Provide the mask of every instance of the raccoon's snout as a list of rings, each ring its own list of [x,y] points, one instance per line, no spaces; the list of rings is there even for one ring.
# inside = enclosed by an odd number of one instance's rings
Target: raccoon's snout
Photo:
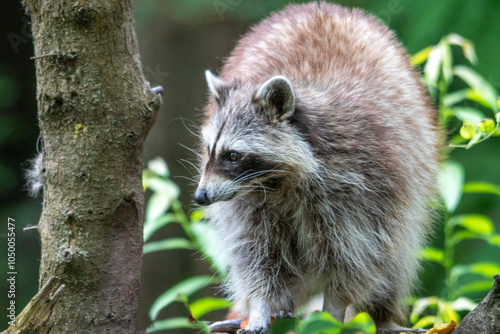
[[[200,189],[197,189],[194,195],[194,200],[198,205],[207,206],[211,204],[212,203],[209,198],[208,195],[207,190],[204,188]]]

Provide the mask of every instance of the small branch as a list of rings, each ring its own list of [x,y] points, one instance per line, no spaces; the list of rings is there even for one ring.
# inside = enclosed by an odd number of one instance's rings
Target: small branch
[[[427,333],[427,330],[417,329],[377,329],[376,332],[376,334],[402,334],[400,333],[406,334],[410,333],[417,334],[422,334]]]
[[[150,89],[155,93],[155,94],[163,96],[164,95],[164,91],[162,86],[157,86]]]
[[[45,333],[44,329],[47,330],[45,324],[48,320],[53,307],[65,286],[64,284],[60,285],[59,278],[54,276],[52,276],[41,289],[32,299],[20,314],[16,318],[13,325],[12,325],[5,331],[0,334],[36,333]]]

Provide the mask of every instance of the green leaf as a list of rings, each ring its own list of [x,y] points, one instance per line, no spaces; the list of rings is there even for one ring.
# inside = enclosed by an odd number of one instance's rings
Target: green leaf
[[[144,230],[146,231],[145,236],[150,237],[159,227],[155,223],[168,209],[171,203],[160,193],[153,193],[150,198],[147,204],[146,214],[145,221]]]
[[[459,145],[463,146],[464,145],[460,145],[464,142],[464,139],[459,135],[457,135],[453,137],[450,140],[450,146]]]
[[[479,236],[466,230],[459,230],[461,231],[456,231],[451,238],[451,242],[456,245],[457,244],[461,241],[471,239],[477,239],[478,237]]]
[[[447,41],[451,44],[460,46],[464,55],[472,64],[476,64],[477,62],[477,57],[475,51],[474,43],[472,41],[465,38],[457,34],[453,33],[452,33],[447,36]]]
[[[462,101],[467,98],[467,94],[470,89],[464,89],[458,91],[452,92],[445,95],[443,99],[443,105],[446,107],[450,107]]]
[[[455,225],[460,226],[475,234],[486,235],[491,235],[494,231],[494,226],[492,221],[487,217],[483,215],[477,214],[471,214],[467,215],[464,215],[452,217],[450,220],[451,223]]]
[[[445,42],[444,40],[439,43],[442,44],[442,69],[443,79],[448,87],[450,85],[453,75],[453,68],[452,70],[453,63],[452,54],[450,45],[446,40]]]
[[[478,304],[471,300],[471,299],[463,297],[461,297],[450,303],[450,306],[456,311],[470,311],[474,309]],[[490,281],[490,285],[491,287],[491,283]]]
[[[210,297],[199,299],[189,304],[189,308],[193,317],[196,319],[198,319],[210,312],[221,309],[227,309],[231,307],[231,302],[225,299]]]
[[[498,94],[494,87],[475,71],[468,67],[460,65],[454,66],[454,74],[459,77],[478,93],[486,101],[488,108],[494,111],[498,110],[496,103],[497,102]]]
[[[148,164],[148,169],[149,169],[158,175],[168,178],[169,176],[169,172],[168,167],[166,163],[163,158],[159,157],[157,157],[154,159],[149,161]]]
[[[484,262],[480,262],[482,263],[477,263],[469,265],[455,265],[452,269],[452,276],[457,278],[464,275],[469,274],[475,274],[480,275],[486,278],[492,278],[496,274],[500,274],[500,265],[496,263]]]
[[[165,179],[165,178],[159,176],[151,178],[150,183],[150,187],[154,193],[160,193],[168,199],[168,202],[170,202],[174,199],[178,198],[180,191],[178,186],[173,182],[169,179]]]
[[[444,307],[443,308],[442,313],[444,320],[445,323],[450,323],[451,321],[460,322],[460,317],[457,311],[452,308],[450,303],[444,303]]]
[[[485,119],[477,124],[478,127],[481,132],[488,134],[494,131],[495,131],[496,126],[495,122],[491,119]]]
[[[451,270],[451,275],[455,280],[464,275],[468,274],[469,272],[469,265],[454,265]]]
[[[475,125],[467,121],[463,121],[463,124],[460,130],[460,135],[465,139],[469,139],[473,138],[476,134],[477,131]]]
[[[178,198],[180,191],[177,185],[171,181],[158,176],[159,177],[154,177],[149,180],[149,187],[153,192],[147,204],[144,227],[145,233],[145,241],[158,229],[165,225],[157,224],[157,221],[165,214],[172,204]]]
[[[433,48],[433,46],[429,46],[424,49],[419,51],[414,55],[411,58],[411,62],[412,66],[416,66],[424,62],[428,59],[429,55]]]
[[[318,334],[322,333],[335,334],[339,334],[343,326],[342,323],[336,320],[329,314],[325,312],[314,312],[301,324],[302,329],[298,333],[305,334]]]
[[[419,251],[419,257],[424,260],[436,262],[442,264],[444,259],[444,254],[443,250],[438,249],[434,248],[424,248]]]
[[[298,324],[298,320],[294,318],[289,319],[283,318],[281,319],[276,319],[276,320],[273,324],[270,329],[270,334],[286,334],[290,332],[295,330]]]
[[[487,291],[491,290],[492,284],[491,280],[484,281],[478,281],[467,284],[464,285],[460,287],[460,290],[461,294],[473,293]]]
[[[202,220],[204,216],[204,214],[202,210],[196,210],[194,211],[193,211],[190,217],[190,221],[193,222]]]
[[[430,306],[435,306],[439,303],[439,299],[436,297],[425,297],[427,298],[422,298],[418,299],[414,302],[410,318],[411,318],[411,322],[414,323],[418,320],[420,315]]]
[[[146,242],[152,235],[156,231],[170,223],[178,221],[176,215],[171,213],[166,214],[159,217],[154,220],[151,220],[151,218],[145,222],[144,229],[144,241]]]
[[[143,253],[146,254],[158,251],[177,249],[195,249],[195,248],[191,241],[183,238],[171,238],[163,240],[145,243],[143,247]]]
[[[493,235],[489,238],[487,239],[488,243],[489,243],[494,246],[499,246],[500,248],[500,235],[495,235],[497,234]]]
[[[495,185],[495,184],[484,182],[467,182],[469,183],[465,183],[463,190],[466,193],[478,193],[495,194],[499,196],[500,196],[500,186]]]
[[[200,327],[198,324],[190,322],[188,318],[182,317],[177,317],[175,318],[171,318],[154,322],[151,327],[147,328],[147,333],[151,333],[159,331],[176,329],[183,328],[191,328],[196,329]]]
[[[422,318],[411,327],[414,328],[423,328],[431,326],[435,324],[438,320],[436,316],[432,316],[430,315]]]
[[[477,102],[483,106],[487,108],[490,108],[490,104],[485,99],[481,93],[475,89],[469,89],[467,93],[467,99]]]
[[[464,172],[463,167],[459,164],[455,162],[448,162],[443,165],[443,168],[439,174],[438,179],[438,188],[441,196],[449,213],[454,212],[460,201],[462,194],[463,183],[464,177]]]
[[[352,321],[344,325],[344,328],[355,328],[363,331],[367,334],[375,334],[376,330],[375,324],[371,318],[368,313],[364,312],[357,314]]]
[[[165,307],[176,301],[179,297],[179,295],[183,295],[188,296],[209,285],[218,282],[213,276],[196,276],[187,279],[175,285],[166,291],[158,297],[151,307],[149,315],[152,320],[155,320],[161,310]]]
[[[496,263],[490,262],[480,262],[482,263],[477,263],[470,265],[470,272],[473,273],[481,275],[484,277],[488,278],[492,278],[494,274],[500,274],[500,265]]]
[[[423,70],[425,79],[427,84],[434,87],[437,87],[438,81],[441,71],[440,71],[443,58],[443,49],[441,43],[432,48],[432,49],[429,53],[428,58]]]
[[[480,111],[474,108],[468,107],[455,107],[448,109],[450,112],[452,114],[460,120],[462,121],[466,121],[473,124],[477,124],[477,123],[482,121],[485,117],[485,115]]]

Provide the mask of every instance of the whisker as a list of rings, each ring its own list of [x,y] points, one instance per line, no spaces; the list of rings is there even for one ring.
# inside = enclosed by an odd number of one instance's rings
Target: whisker
[[[194,149],[188,147],[180,143],[176,143],[180,146],[186,149],[192,153],[198,158],[202,157],[201,156],[199,152]]]
[[[260,182],[258,183],[260,184],[248,185],[244,185],[239,187],[242,188],[255,188],[253,189],[257,188],[259,189],[264,188],[268,190],[273,190],[272,188],[266,187]]]
[[[176,176],[172,176],[172,178],[179,178],[184,179],[190,181],[194,184],[197,184],[198,182],[194,177],[192,178],[186,176],[180,175],[174,175]]]
[[[263,170],[265,171],[259,171],[251,173],[240,178],[235,180],[236,181],[242,181],[247,180],[255,176],[259,176],[271,172],[267,170]]]
[[[197,170],[200,175],[201,173],[201,172],[199,168],[193,163],[185,159],[182,159],[178,160],[186,163],[187,163]]]
[[[242,182],[247,180],[253,177],[259,176],[272,172],[290,173],[289,171],[273,169],[269,170],[267,170],[255,172],[248,175],[246,175],[243,177],[238,177],[233,180],[235,181]]]
[[[174,119],[170,122],[179,120],[181,121],[188,132],[197,138],[201,139],[202,138],[200,133],[198,133],[190,129],[190,128],[185,122],[185,121],[189,121],[194,124],[194,121],[190,120],[187,120],[182,117],[179,117]],[[196,127],[196,124],[195,126],[192,127]]]
[[[252,169],[250,169],[248,170],[237,176],[237,177],[232,180],[235,181],[240,181],[245,174],[246,173],[252,171],[254,172],[254,174],[247,175],[246,177],[248,177],[253,176],[251,177],[258,175],[256,174],[255,173],[267,173],[272,171],[283,172],[289,172],[287,171],[275,169],[266,170],[262,171],[256,171]],[[279,164],[276,168],[280,166]]]
[[[244,173],[250,172],[255,170],[250,169],[248,170],[247,170],[242,173],[234,178],[233,181],[237,181],[242,177],[246,174]]]
[[[197,176],[193,173],[192,168],[188,168],[183,162],[184,161],[178,160],[176,161],[183,166],[193,177]]]

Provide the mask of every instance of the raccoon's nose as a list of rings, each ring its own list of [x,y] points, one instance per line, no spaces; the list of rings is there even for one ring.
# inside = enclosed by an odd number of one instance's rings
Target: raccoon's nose
[[[202,188],[204,189],[197,189],[194,195],[194,201],[198,204],[204,206],[211,204],[211,202],[208,197],[206,189]]]

